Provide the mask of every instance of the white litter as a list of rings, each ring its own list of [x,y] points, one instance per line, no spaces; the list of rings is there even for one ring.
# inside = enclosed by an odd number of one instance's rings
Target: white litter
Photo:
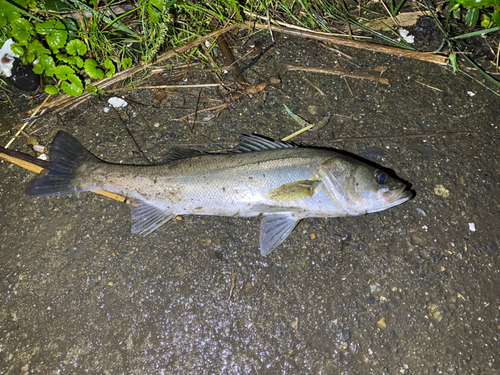
[[[128,104],[124,99],[116,97],[111,97],[113,98],[108,99],[108,103],[115,108],[123,108],[127,106]]]
[[[7,39],[0,50],[0,74],[6,77],[10,77],[12,74],[11,70],[12,70],[14,58],[20,57],[12,51],[11,46],[14,42],[11,38]]]
[[[401,28],[397,31],[399,31],[399,35],[408,43],[410,44],[414,43],[414,36],[409,34],[409,31],[405,29]]]

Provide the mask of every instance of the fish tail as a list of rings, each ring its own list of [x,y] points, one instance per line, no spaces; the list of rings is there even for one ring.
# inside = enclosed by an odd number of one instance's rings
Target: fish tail
[[[67,194],[73,194],[81,191],[92,190],[79,186],[76,180],[77,172],[83,165],[93,164],[102,162],[85,148],[79,141],[69,134],[63,131],[59,131],[54,138],[50,150],[50,165],[48,173],[43,171],[38,179],[33,181],[28,190],[28,194],[35,196],[57,196]]]

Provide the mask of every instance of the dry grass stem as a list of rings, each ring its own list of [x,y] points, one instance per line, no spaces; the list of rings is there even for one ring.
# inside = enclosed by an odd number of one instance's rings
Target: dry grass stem
[[[337,37],[327,33],[322,33],[310,31],[300,31],[290,28],[271,25],[272,31],[281,32],[286,34],[335,44],[360,49],[401,57],[409,58],[441,65],[448,65],[448,58],[444,56],[430,53],[425,53],[402,49],[394,47],[386,46],[344,38]],[[262,24],[246,22],[247,26],[262,30],[268,28],[268,26]]]
[[[31,125],[35,123],[37,119],[34,119],[33,121],[29,123],[29,122],[24,123],[16,133],[10,140],[4,148],[8,148],[25,128],[29,125],[31,126]],[[50,93],[45,100],[34,110],[32,116],[35,116],[40,110],[48,100],[51,96]]]
[[[418,81],[415,81],[418,83],[424,86],[437,91],[442,92],[442,90],[437,88],[423,83]]]
[[[301,66],[294,66],[288,65],[287,69],[291,71],[296,71],[294,70],[313,72],[318,73],[338,75],[339,76],[355,78],[369,80],[388,85],[389,83],[389,79],[377,76],[364,72],[355,72],[351,73],[347,70],[342,68],[338,68],[332,69],[311,67]]]
[[[270,32],[274,31],[281,32],[281,28],[275,28],[277,27],[267,22],[271,22],[279,26],[291,29],[308,32],[312,32],[319,35],[331,36],[348,37],[344,34],[339,34],[324,32],[312,31],[303,27],[276,20],[275,19],[269,20],[269,17],[259,15],[252,12],[244,11],[244,13],[255,19],[256,18],[266,22],[265,27],[260,27],[264,25],[256,26],[259,24],[256,24],[252,21],[247,21],[246,23],[248,27],[255,27],[261,29],[266,29],[270,31]],[[353,35],[354,37],[362,39],[372,39],[372,37],[366,36],[361,36]]]
[[[302,77],[303,79],[315,89],[323,96],[325,96],[325,94],[318,86],[313,83],[308,79],[306,77]]]

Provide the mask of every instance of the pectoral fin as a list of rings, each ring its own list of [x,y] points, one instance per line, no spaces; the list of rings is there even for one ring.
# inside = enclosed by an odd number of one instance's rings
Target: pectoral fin
[[[267,192],[266,194],[268,198],[279,202],[308,198],[312,197],[321,181],[307,180],[301,180],[293,182],[284,184],[278,187]]]
[[[261,255],[264,256],[273,250],[283,242],[292,231],[300,220],[300,219],[292,216],[288,212],[283,214],[269,214],[264,216],[261,222],[260,229],[260,245]]]
[[[158,208],[141,201],[133,201],[130,205],[132,213],[132,218],[137,221],[132,227],[132,233],[139,233],[145,235],[149,234],[167,222],[172,219],[173,215],[169,212],[166,212]]]

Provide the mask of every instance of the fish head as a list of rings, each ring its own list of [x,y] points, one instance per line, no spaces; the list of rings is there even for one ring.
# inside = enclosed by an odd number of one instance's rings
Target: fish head
[[[350,215],[361,215],[367,213],[382,211],[405,202],[409,200],[413,197],[413,193],[407,189],[407,185],[383,169],[376,167],[364,162],[345,155],[341,155],[330,158],[323,162],[318,170],[316,177],[322,181],[326,186],[329,192],[344,209]]]

